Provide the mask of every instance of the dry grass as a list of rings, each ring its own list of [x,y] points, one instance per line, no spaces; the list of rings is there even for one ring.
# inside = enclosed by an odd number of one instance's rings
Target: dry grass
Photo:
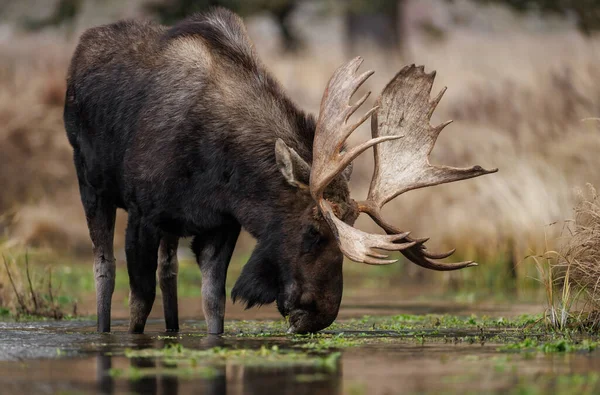
[[[413,31],[409,47],[410,55],[401,60],[399,56],[368,50],[362,53],[367,67],[378,71],[365,88],[378,92],[397,70],[407,63],[415,62],[439,71],[435,91],[447,84],[449,90],[433,118],[438,122],[451,118],[457,120],[441,136],[432,158],[433,162],[455,165],[479,164],[485,167],[499,167],[500,173],[472,180],[412,192],[397,199],[385,211],[391,221],[413,231],[416,236],[431,236],[431,248],[457,247],[461,257],[476,258],[484,263],[499,254],[509,254],[518,262],[526,255],[546,248],[545,239],[553,240],[559,230],[545,226],[568,217],[576,201],[572,188],[587,183],[600,184],[600,135],[597,121],[582,122],[581,119],[600,115],[600,39],[585,39],[572,30],[565,29],[542,35],[519,29],[518,21],[512,21],[503,31],[478,34],[459,26],[449,27],[443,40],[431,41]],[[77,192],[70,151],[62,125],[62,96],[66,66],[74,44],[36,36],[0,45],[0,223],[4,223],[9,238],[26,244],[88,251],[90,246]],[[256,39],[262,58],[294,98],[304,107],[316,111],[326,82],[334,68],[354,54],[344,54],[336,47],[315,45],[298,56],[280,56]],[[372,169],[372,158],[367,154],[357,159],[352,186],[357,199],[364,197]],[[367,137],[369,130],[363,127],[350,141],[356,142]],[[358,224],[367,229],[376,229],[365,218]]]
[[[432,157],[433,162],[461,166],[473,164],[500,168],[499,173],[468,181],[411,192],[391,203],[386,212],[394,221],[418,236],[432,236],[431,245],[441,249],[456,247],[462,256],[487,261],[500,254],[510,253],[517,262],[533,251],[544,251],[546,239],[553,240],[561,229],[546,226],[570,216],[575,200],[573,188],[588,182],[600,182],[597,170],[600,166],[600,135],[597,122],[581,120],[600,113],[600,87],[594,82],[600,80],[598,43],[571,36],[547,38],[524,35],[508,38],[509,43],[493,40],[468,47],[461,39],[475,45],[472,39],[463,37],[456,37],[416,59],[438,70],[437,90],[446,84],[450,89],[434,118],[439,122],[446,119],[457,120],[441,136]],[[306,55],[303,60],[274,59],[269,63],[278,75],[293,76],[283,82],[297,92],[299,97],[311,97],[310,102],[317,103],[325,77],[339,62]],[[366,87],[376,92],[402,63],[366,56],[365,68],[375,68],[381,76]],[[356,161],[353,185],[358,197],[364,196],[371,175],[372,161],[369,155],[363,155]],[[513,62],[527,52],[530,64],[520,63],[521,73],[515,74]],[[486,47],[486,65],[478,65],[478,71],[470,62],[477,61],[482,47]],[[450,46],[459,55],[447,64],[442,61]],[[313,73],[304,74],[307,70],[324,69],[315,80],[320,83],[310,83]],[[363,127],[353,141],[367,138],[369,131]],[[360,226],[375,229],[367,220],[360,222]],[[576,56],[568,56],[574,47],[580,49]],[[420,58],[432,58],[429,63]]]
[[[38,266],[34,268],[30,263],[29,255],[26,251],[9,249],[4,245],[0,245],[3,264],[0,270],[0,307],[11,311],[16,318],[27,316],[43,317],[55,319],[61,319],[68,315],[77,316],[77,304],[73,302],[70,311],[65,312],[65,306],[59,302],[61,295],[60,284],[57,288],[53,275],[51,265],[41,270]]]
[[[544,320],[549,327],[558,330],[564,330],[575,322],[579,322],[582,315],[582,311],[576,312],[574,307],[579,306],[580,298],[584,289],[580,287],[572,287],[571,274],[571,267],[565,257],[558,252],[549,250],[538,256],[532,256],[525,258],[533,261],[538,274],[537,279],[542,286],[545,295],[546,308],[544,312]]]
[[[596,190],[591,184],[587,184],[587,193],[577,190],[577,203],[574,209],[575,219],[564,222],[562,235],[559,239],[560,246],[558,250],[546,250],[543,254],[527,257],[532,260],[537,270],[537,279],[542,285],[545,291],[546,309],[545,319],[550,327],[561,330],[571,327],[596,330],[600,327],[600,207]]]
[[[582,119],[600,115],[600,39],[586,40],[573,30],[565,29],[545,34],[537,34],[519,29],[516,21],[505,31],[481,34],[458,27],[449,29],[446,38],[439,42],[429,42],[417,34],[411,38],[410,55],[404,59],[370,51],[361,52],[365,60],[364,68],[377,70],[365,89],[378,92],[395,72],[407,63],[425,64],[428,70],[436,69],[438,74],[434,93],[445,85],[449,88],[434,117],[434,123],[454,118],[455,122],[443,132],[432,155],[432,162],[461,166],[479,164],[486,168],[499,167],[499,173],[472,180],[410,192],[390,204],[386,211],[391,220],[419,236],[431,236],[430,247],[440,249],[456,247],[463,258],[475,258],[484,263],[499,255],[509,253],[517,262],[529,254],[546,250],[545,239],[554,240],[561,229],[548,225],[569,217],[576,200],[572,189],[588,182],[599,183],[600,122]],[[339,52],[317,48],[298,58],[267,56],[265,61],[298,100],[315,110],[328,75],[347,57]],[[356,160],[352,188],[360,199],[365,196],[372,170],[372,158],[367,153]],[[364,126],[351,140],[355,142],[368,138],[369,130]],[[358,224],[368,229],[376,229],[367,219],[361,219]]]
[[[73,174],[69,161],[70,152],[68,142],[59,132],[62,128],[62,108],[64,97],[67,60],[67,52],[63,46],[44,41],[24,39],[17,44],[0,43],[0,125],[0,165],[3,169],[0,173],[0,182],[2,189],[0,196],[0,209],[5,210],[16,204],[22,204],[35,197],[49,195],[57,189],[72,184],[71,178]]]
[[[0,229],[8,226],[10,239],[29,245],[52,245],[58,248],[68,248],[84,241],[83,237],[86,233],[84,219],[80,209],[76,215],[69,214],[77,207],[78,199],[71,149],[65,136],[62,118],[66,70],[70,48],[64,43],[60,44],[50,38],[38,37],[34,38],[22,38],[18,42],[0,43],[0,140],[0,186]]]
[[[588,183],[588,192],[584,194],[581,190],[578,195],[579,202],[575,208],[575,216],[569,236],[564,243],[562,255],[564,259],[563,264],[569,274],[565,281],[578,289],[583,289],[586,301],[591,309],[600,311],[600,204],[596,189]]]

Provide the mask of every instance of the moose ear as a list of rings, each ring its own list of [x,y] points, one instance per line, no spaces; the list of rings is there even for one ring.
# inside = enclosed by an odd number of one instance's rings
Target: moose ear
[[[245,265],[240,276],[234,286],[231,293],[231,297],[234,303],[239,299],[246,303],[246,309],[256,306],[273,303],[276,299],[279,293],[279,270],[275,263],[266,258],[266,250],[259,244],[253,252],[249,260]]]
[[[275,154],[278,167],[284,177],[289,184],[295,187],[303,189],[308,189],[308,185],[310,177],[310,167],[298,154],[295,150],[287,146],[282,139],[277,139],[275,146]]]

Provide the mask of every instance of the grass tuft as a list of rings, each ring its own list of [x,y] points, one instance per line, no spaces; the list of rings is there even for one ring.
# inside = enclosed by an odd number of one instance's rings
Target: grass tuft
[[[70,313],[65,310],[71,299],[62,296],[60,287],[53,280],[53,273],[51,265],[41,270],[30,265],[29,254],[26,252],[19,256],[9,255],[2,253],[3,271],[0,271],[0,283],[3,291],[0,300],[1,313],[5,316],[13,316],[18,319],[23,318],[47,318],[59,320],[67,317],[73,317],[77,315],[77,303],[72,301]]]

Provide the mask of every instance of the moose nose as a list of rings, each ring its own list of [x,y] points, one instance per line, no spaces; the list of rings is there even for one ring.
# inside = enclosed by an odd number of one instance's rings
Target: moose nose
[[[302,334],[316,332],[328,327],[336,318],[337,314],[326,314],[322,312],[318,312],[302,310],[297,309],[292,311],[289,317],[290,326],[288,329],[287,333],[293,333]]]
[[[289,321],[290,325],[288,329],[287,333],[304,333],[308,332],[307,328],[310,321],[310,318],[305,310],[297,309],[290,312]]]

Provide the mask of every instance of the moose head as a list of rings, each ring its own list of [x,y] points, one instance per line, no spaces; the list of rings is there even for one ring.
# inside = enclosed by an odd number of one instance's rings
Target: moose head
[[[454,251],[438,254],[428,251],[423,244],[429,239],[413,239],[405,232],[385,221],[381,213],[382,207],[396,197],[410,190],[471,178],[495,172],[481,167],[459,168],[429,164],[429,157],[439,134],[450,122],[435,126],[430,125],[431,116],[445,91],[445,87],[434,99],[429,98],[436,73],[426,74],[423,67],[408,66],[402,69],[387,85],[372,108],[354,124],[348,120],[366,100],[370,92],[351,105],[350,98],[374,72],[370,71],[357,75],[362,59],[358,57],[337,69],[331,78],[324,93],[315,130],[312,151],[312,164],[307,163],[297,152],[278,139],[275,145],[276,162],[285,181],[293,191],[293,201],[286,203],[287,213],[280,218],[280,228],[266,240],[261,240],[233,290],[232,297],[246,300],[248,306],[276,301],[281,314],[289,318],[290,332],[301,333],[318,331],[330,325],[337,318],[343,290],[342,265],[344,256],[356,262],[374,265],[384,265],[397,262],[381,251],[399,251],[416,264],[434,270],[454,270],[477,265],[473,262],[443,263],[437,261],[451,255]],[[370,147],[374,148],[375,168],[366,201],[355,201],[350,196],[348,185],[353,160]],[[353,148],[346,148],[346,139],[370,117],[373,138]],[[385,231],[386,235],[366,233],[352,226],[360,213],[366,213]]]

